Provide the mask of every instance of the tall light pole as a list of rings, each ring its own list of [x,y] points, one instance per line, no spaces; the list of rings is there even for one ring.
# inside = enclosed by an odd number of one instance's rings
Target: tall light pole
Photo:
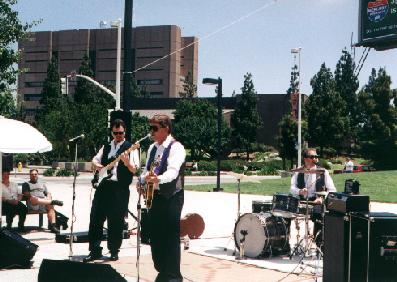
[[[221,148],[221,133],[222,111],[221,101],[222,97],[222,80],[219,76],[218,79],[210,78],[204,78],[202,82],[203,84],[210,85],[216,85],[218,86],[217,93],[217,183],[216,188],[213,189],[214,192],[223,191],[223,188],[220,187],[220,176]]]
[[[119,19],[110,23],[112,28],[117,28],[117,47],[116,66],[116,110],[117,110],[121,109],[120,100],[120,86],[121,66],[121,19]]]
[[[302,149],[301,130],[301,90],[300,92],[301,86],[301,53],[302,47],[297,47],[299,48],[295,48],[291,49],[291,53],[295,55],[298,54],[298,74],[299,80],[298,87],[297,92],[298,90],[298,145],[298,155],[297,157],[298,161],[297,166],[300,167],[302,163],[301,156],[302,158]]]

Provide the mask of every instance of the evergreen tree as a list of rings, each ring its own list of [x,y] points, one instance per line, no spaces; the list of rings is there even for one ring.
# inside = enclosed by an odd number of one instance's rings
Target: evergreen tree
[[[197,161],[201,160],[205,155],[209,155],[213,157],[217,157],[217,110],[215,106],[206,100],[194,99],[183,99],[178,102],[174,114],[173,135],[184,144],[186,148],[190,149],[191,159]],[[230,129],[223,119],[222,125],[221,140],[221,155],[226,156],[230,153]]]
[[[256,140],[256,131],[262,125],[257,109],[257,96],[252,79],[252,75],[248,72],[244,77],[244,85],[241,89],[242,93],[238,99],[235,108],[235,110],[231,118],[233,141],[235,147],[242,149],[247,153],[247,161],[249,158],[249,154],[252,149],[252,145]]]
[[[378,73],[373,69],[367,85],[359,92],[360,120],[361,118],[360,139],[361,151],[364,157],[373,160],[375,167],[382,169],[393,169],[397,168],[396,162],[397,156],[397,129],[396,90],[391,90],[391,79],[384,69],[380,68]]]
[[[7,90],[2,94],[0,94],[0,115],[1,115],[8,118],[15,118],[17,113],[17,111],[15,101],[10,91],[8,90]]]
[[[50,111],[55,108],[59,108],[59,103],[62,98],[61,89],[60,78],[58,64],[58,59],[56,56],[52,56],[50,63],[48,65],[47,72],[47,76],[43,84],[43,88],[41,93],[42,97],[41,98],[40,103],[42,107],[39,115],[44,114]]]
[[[348,133],[345,140],[350,145],[350,141],[356,140],[358,122],[357,115],[357,97],[356,92],[359,86],[359,83],[357,78],[354,74],[355,65],[352,58],[351,54],[347,51],[343,49],[342,55],[338,62],[336,66],[335,73],[335,77],[336,89],[339,93],[346,104],[344,114],[349,120],[349,128]]]
[[[13,10],[13,6],[17,4],[17,0],[2,0],[0,3],[0,93],[2,93],[8,89],[10,85],[15,84],[18,72],[16,67],[19,60],[20,52],[12,45],[25,37],[28,31],[33,25],[37,24],[37,21],[30,24],[21,22],[18,18],[18,13]]]
[[[188,76],[185,76],[183,87],[184,91],[179,93],[180,97],[185,98],[190,98],[197,97],[197,86],[198,85],[194,84],[192,73],[189,71],[187,75]]]
[[[313,91],[305,105],[305,109],[308,117],[308,133],[310,146],[316,146],[320,147],[320,153],[323,154],[323,149],[328,147],[340,150],[342,143],[346,136],[348,129],[348,118],[344,115],[346,106],[346,104],[337,91],[334,79],[330,69],[325,66],[323,62],[319,71],[311,80],[311,84]]]

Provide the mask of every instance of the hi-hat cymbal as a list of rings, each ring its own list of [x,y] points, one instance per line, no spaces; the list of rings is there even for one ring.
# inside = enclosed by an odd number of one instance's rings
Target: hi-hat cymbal
[[[315,192],[316,195],[321,196],[328,196],[328,193],[330,193],[326,191],[323,191],[319,192]]]
[[[289,171],[291,172],[295,172],[307,174],[321,174],[325,172],[325,169],[312,169],[300,168],[296,168],[298,169],[293,169]]]

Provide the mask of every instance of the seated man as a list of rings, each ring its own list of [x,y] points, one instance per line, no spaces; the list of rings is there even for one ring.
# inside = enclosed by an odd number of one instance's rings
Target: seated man
[[[14,216],[18,214],[19,218],[18,226],[18,230],[22,232],[24,231],[24,224],[26,217],[27,211],[27,207],[21,202],[22,196],[22,192],[19,188],[17,184],[9,181],[10,171],[2,171],[2,183],[1,187],[2,189],[2,214],[6,215],[6,221],[8,230],[11,228]]]
[[[56,215],[54,205],[62,206],[64,202],[56,200],[52,200],[52,196],[48,191],[46,186],[43,182],[38,179],[38,169],[30,169],[30,181],[23,184],[22,190],[25,197],[27,197],[27,203],[29,211],[47,212],[47,215],[49,224],[48,228],[54,233],[59,233],[59,230],[56,226]]]

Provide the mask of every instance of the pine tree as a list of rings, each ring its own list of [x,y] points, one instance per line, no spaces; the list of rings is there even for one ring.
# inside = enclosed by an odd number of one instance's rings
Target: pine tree
[[[397,168],[396,162],[397,156],[397,122],[396,97],[397,99],[396,90],[391,90],[391,79],[384,69],[380,68],[378,73],[373,69],[367,85],[359,92],[359,106],[361,123],[360,134],[360,141],[361,151],[364,157],[373,160],[375,167],[382,169],[393,169]]]
[[[197,86],[195,83],[194,85],[192,73],[189,71],[187,75],[188,76],[185,76],[183,87],[184,91],[179,93],[180,97],[185,98],[190,98],[197,97]]]
[[[17,113],[16,104],[14,99],[10,91],[8,90],[7,90],[2,94],[0,94],[0,115],[1,115],[8,118],[15,118]]]
[[[342,143],[346,136],[348,129],[348,119],[345,115],[346,104],[337,91],[334,79],[330,69],[325,66],[323,62],[319,71],[311,80],[311,84],[313,91],[305,105],[305,109],[308,117],[308,133],[310,146],[316,146],[320,147],[320,153],[323,154],[324,148],[328,147],[340,150]]]
[[[246,152],[248,161],[249,155],[252,149],[252,145],[256,139],[256,131],[262,125],[257,109],[257,96],[252,79],[252,75],[248,72],[244,77],[244,85],[241,89],[242,93],[238,98],[235,108],[235,110],[231,118],[232,132],[234,146],[238,148],[242,149]]]

